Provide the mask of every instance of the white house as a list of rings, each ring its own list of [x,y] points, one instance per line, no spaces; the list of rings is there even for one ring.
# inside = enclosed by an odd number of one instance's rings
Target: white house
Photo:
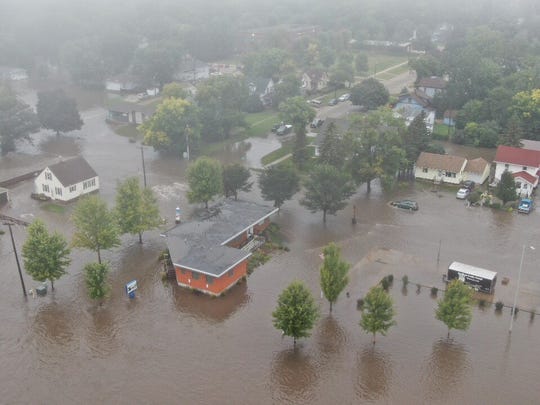
[[[437,182],[441,182],[455,184],[459,184],[465,180],[464,172],[467,162],[465,158],[456,156],[436,154],[425,152],[421,152],[421,153],[417,160],[415,167],[415,178],[423,179]]]
[[[407,126],[423,111],[425,114],[425,120],[426,127],[431,134],[433,132],[435,120],[435,110],[429,106],[429,103],[415,93],[410,94],[404,94],[400,95],[398,101],[393,109],[394,113],[405,119],[405,122]]]
[[[417,86],[417,88],[429,97],[429,98],[433,99],[434,96],[442,92],[446,88],[447,82],[443,78],[435,76],[430,77],[425,77],[420,80]]]
[[[528,173],[524,171],[520,171],[522,172],[513,173],[516,189],[516,194],[520,197],[530,197],[533,191],[538,185],[538,176],[533,176]]]
[[[540,150],[535,150],[505,146],[498,146],[494,161],[496,165],[495,172],[495,182],[500,181],[501,176],[504,171],[507,170],[511,173],[525,172],[534,177],[538,177],[540,173]]]
[[[42,194],[54,200],[69,201],[79,197],[85,194],[90,193],[99,189],[99,178],[97,174],[84,158],[79,156],[71,159],[61,161],[45,168],[34,180],[34,186],[36,194]]]
[[[106,79],[105,86],[107,91],[118,92],[132,92],[136,91],[139,86],[136,77],[132,75],[126,74],[122,74]]]
[[[311,72],[304,72],[302,76],[302,90],[310,92],[322,90],[328,86],[329,78],[328,74],[325,72],[309,71]]]
[[[475,159],[469,160],[467,162],[463,173],[464,177],[464,180],[471,180],[478,184],[483,184],[489,176],[490,168],[490,164],[483,158],[480,157]]]

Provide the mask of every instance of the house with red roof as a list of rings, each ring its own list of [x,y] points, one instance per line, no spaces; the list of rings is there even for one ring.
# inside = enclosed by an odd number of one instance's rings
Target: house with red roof
[[[496,166],[495,171],[495,182],[500,181],[502,173],[505,171],[512,173],[516,182],[517,193],[521,196],[530,196],[533,190],[538,184],[538,180],[540,173],[540,150],[525,149],[501,145],[497,149],[496,155],[494,161]]]

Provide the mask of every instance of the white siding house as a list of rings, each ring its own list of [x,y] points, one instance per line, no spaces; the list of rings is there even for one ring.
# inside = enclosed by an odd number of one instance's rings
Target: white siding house
[[[36,178],[34,182],[35,193],[44,195],[54,200],[69,201],[99,189],[99,176],[83,157],[76,157],[71,159],[62,161],[53,165],[46,167]]]
[[[496,155],[494,161],[496,165],[495,172],[495,182],[500,181],[501,176],[504,171],[507,170],[511,173],[525,172],[534,177],[538,177],[540,168],[540,151],[500,145],[497,149]]]
[[[468,160],[463,174],[464,176],[464,180],[471,180],[478,184],[483,184],[489,176],[490,169],[490,165],[487,161],[480,157],[472,160]]]
[[[445,183],[458,184],[465,180],[464,175],[464,170],[468,161],[464,158],[456,156],[435,154],[426,152],[422,152],[417,160],[415,167],[415,178],[428,180],[436,182],[441,182]]]

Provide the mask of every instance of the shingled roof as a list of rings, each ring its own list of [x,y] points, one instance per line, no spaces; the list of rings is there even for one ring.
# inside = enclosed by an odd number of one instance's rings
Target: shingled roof
[[[508,146],[500,145],[497,149],[496,155],[494,161],[501,163],[506,163],[519,165],[535,167],[540,167],[540,151],[536,150],[531,150],[513,147]]]
[[[425,152],[421,152],[421,153],[417,160],[416,165],[418,167],[433,169],[443,170],[451,172],[456,173],[460,172],[466,160],[465,158],[457,156],[436,154],[432,153]]]
[[[433,76],[431,77],[425,77],[420,80],[417,87],[433,88],[438,89],[442,89],[446,88],[447,83],[444,79],[440,77]]]
[[[98,176],[94,169],[93,169],[83,157],[80,156],[73,158],[48,166],[48,168],[61,183],[65,187],[67,187],[81,182]]]
[[[480,157],[479,158],[468,160],[465,169],[465,171],[472,173],[476,173],[480,174],[484,173],[486,166],[490,164],[484,159]]]

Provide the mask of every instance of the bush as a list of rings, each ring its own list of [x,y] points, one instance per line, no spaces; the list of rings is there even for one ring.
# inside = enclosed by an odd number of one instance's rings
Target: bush
[[[480,190],[475,190],[468,196],[468,200],[471,204],[475,204],[479,202],[482,194]]]
[[[387,277],[384,277],[381,281],[380,283],[382,287],[385,291],[388,291],[390,284]]]
[[[478,303],[478,304],[480,308],[484,308],[486,305],[486,301],[484,299],[480,299]]]
[[[438,292],[438,288],[433,286],[431,289],[431,295],[434,297],[436,297]]]
[[[490,206],[492,208],[496,209],[500,209],[501,207],[501,203],[497,202],[493,202],[495,203],[491,203]]]
[[[364,299],[362,298],[358,298],[357,301],[357,308],[358,310],[362,310],[364,305]]]
[[[408,285],[409,281],[407,274],[406,276],[405,274],[402,278],[402,282],[404,287],[406,287]]]
[[[247,274],[249,275],[252,274],[255,268],[267,262],[270,258],[270,256],[260,251],[255,251],[257,252],[253,253],[248,262]]]
[[[390,284],[393,284],[394,278],[393,274],[391,274],[387,276],[387,278]]]
[[[504,306],[504,303],[501,301],[497,301],[495,305],[495,310],[499,312],[501,312]]]

